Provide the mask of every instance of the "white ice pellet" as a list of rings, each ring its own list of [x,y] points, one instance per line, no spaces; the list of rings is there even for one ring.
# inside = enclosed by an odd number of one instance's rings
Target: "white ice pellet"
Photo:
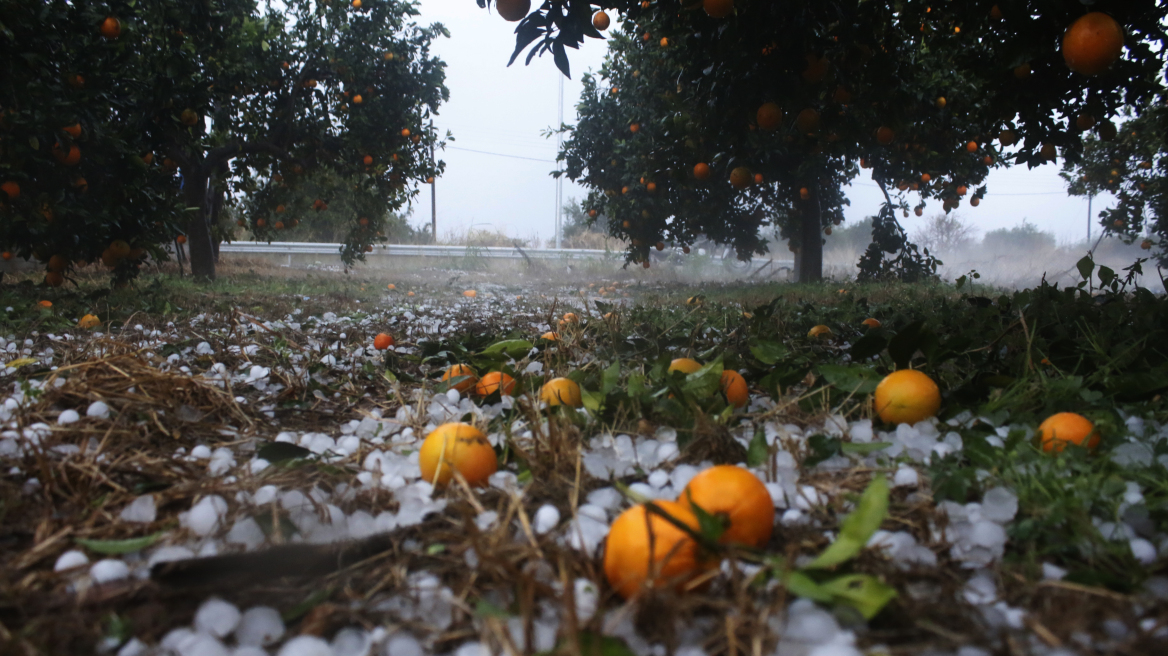
[[[190,454],[192,458],[203,460],[211,458],[212,454],[212,451],[207,445],[200,444],[193,447]]]
[[[370,636],[367,631],[352,627],[341,629],[333,638],[331,646],[335,656],[368,656],[370,649]]]
[[[320,638],[313,636],[305,635],[301,635],[291,639],[283,645],[276,656],[334,656],[333,650],[327,642]]]
[[[142,656],[147,653],[149,649],[147,645],[137,638],[132,638],[127,642],[116,652],[116,656]]]
[[[476,641],[472,641],[463,644],[453,652],[453,656],[491,656],[491,652],[489,648],[481,642]]]
[[[919,484],[919,475],[916,469],[906,466],[902,466],[895,472],[893,483],[893,487],[917,487]]]
[[[94,564],[90,570],[90,575],[94,581],[100,584],[124,579],[129,576],[129,568],[126,563],[121,560],[115,559],[104,559]]]
[[[550,504],[545,504],[538,509],[535,514],[532,521],[534,531],[538,534],[544,534],[554,529],[559,523],[561,515],[558,509],[554,506]]]
[[[670,474],[662,470],[658,469],[653,471],[648,478],[648,484],[652,487],[656,489],[662,488],[670,482]]]
[[[590,620],[597,610],[599,601],[599,592],[597,587],[591,580],[583,578],[577,578],[574,583],[575,608],[578,621],[584,623]]]
[[[996,487],[987,491],[984,495],[981,507],[981,513],[984,518],[1001,524],[1012,521],[1018,510],[1018,498],[1013,492],[1006,488]]]
[[[280,613],[274,608],[263,606],[257,606],[248,609],[241,616],[235,631],[235,637],[238,644],[248,646],[265,646],[275,643],[284,635],[285,629]]]
[[[1043,577],[1046,580],[1062,580],[1067,575],[1068,570],[1050,563],[1042,563]]]
[[[148,561],[148,567],[152,567],[159,563],[176,561],[190,559],[195,557],[195,553],[189,548],[182,546],[165,546],[158,549],[152,553]]]
[[[80,416],[77,411],[70,409],[68,410],[62,411],[58,417],[58,424],[65,425],[74,423],[80,420]]]
[[[392,635],[385,644],[382,653],[385,656],[424,656],[424,651],[418,640],[411,634],[403,632],[399,632]]]
[[[110,412],[110,407],[104,402],[99,400],[91,403],[86,412],[87,417],[101,419],[108,419]]]
[[[122,521],[134,523],[150,523],[155,521],[156,517],[156,506],[152,495],[147,494],[138,497],[123,509],[119,516]]]
[[[199,631],[204,632],[222,639],[236,629],[241,617],[241,613],[235,605],[218,598],[210,598],[201,604],[194,617],[194,627]]]
[[[252,517],[245,517],[236,521],[224,538],[228,544],[241,545],[250,550],[254,550],[263,544],[266,537],[259,525]]]
[[[90,559],[80,550],[69,550],[59,556],[54,566],[54,572],[60,572],[76,568],[88,564]]]
[[[214,532],[220,525],[223,517],[226,513],[227,509],[226,501],[218,495],[210,495],[202,499],[192,507],[186,517],[186,526],[197,535],[205,537]]]
[[[1155,546],[1147,540],[1142,538],[1135,538],[1128,541],[1134,557],[1143,564],[1148,565],[1154,563],[1157,559],[1157,552]]]

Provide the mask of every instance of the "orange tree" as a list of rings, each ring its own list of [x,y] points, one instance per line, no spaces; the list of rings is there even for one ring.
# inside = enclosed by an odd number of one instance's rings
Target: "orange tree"
[[[184,231],[189,244],[193,274],[214,278],[214,240],[225,232],[210,223],[215,205],[262,193],[278,202],[281,190],[296,186],[305,174],[326,168],[354,178],[356,188],[334,190],[374,198],[392,210],[407,204],[421,182],[442,170],[428,155],[438,135],[425,127],[430,114],[449,96],[444,84],[444,64],[429,52],[432,39],[447,33],[440,24],[423,29],[410,21],[418,12],[413,1],[373,0],[357,4],[290,0],[280,10],[260,8],[253,0],[211,0],[182,8],[162,0],[115,1],[98,5],[16,0],[0,7],[6,75],[0,95],[4,135],[0,165],[4,181],[23,182],[30,193],[6,197],[4,212],[18,220],[0,226],[0,244],[25,256],[40,256],[62,272],[74,261],[101,258],[130,276],[148,246],[164,257],[158,246]],[[352,230],[341,255],[352,262],[378,237],[375,230]],[[263,209],[248,220],[264,236]],[[47,228],[45,204],[49,203],[55,223]],[[80,122],[79,137],[62,129]]]
[[[127,36],[125,26],[105,21],[111,15],[109,6],[44,0],[16,0],[0,3],[0,188],[0,249],[10,257],[37,260],[46,266],[46,283],[58,287],[74,263],[102,260],[115,270],[115,280],[126,280],[149,251],[158,257],[166,256],[157,246],[174,235],[180,204],[174,179],[152,160],[151,121],[133,106],[147,87],[134,75],[143,46]]]
[[[1160,266],[1168,266],[1168,107],[1162,102],[1142,108],[1138,115],[1125,122],[1117,129],[1108,129],[1097,138],[1086,139],[1083,158],[1075,163],[1067,163],[1062,173],[1068,184],[1068,190],[1072,195],[1091,196],[1105,192],[1114,194],[1116,201],[1115,207],[1100,211],[1100,222],[1106,232],[1122,237],[1129,243],[1137,241],[1156,258]]]
[[[873,179],[888,193],[875,224],[873,245],[860,261],[864,275],[914,277],[928,271],[931,261],[912,250],[894,214],[939,199],[946,209],[985,193],[980,185],[989,167],[1012,163],[1035,165],[1059,156],[1076,161],[1082,149],[1080,126],[1093,121],[1100,127],[1125,104],[1141,103],[1161,91],[1163,8],[1151,0],[1136,0],[1105,7],[1117,20],[1103,17],[1102,38],[1084,39],[1076,21],[1085,13],[1081,4],[1050,0],[995,4],[969,0],[933,7],[931,3],[764,2],[760,0],[609,2],[592,3],[624,12],[632,42],[623,47],[670,52],[656,68],[663,74],[641,75],[630,82],[616,65],[609,68],[611,90],[597,88],[597,111],[613,111],[612,101],[599,101],[599,92],[631,95],[623,116],[650,127],[631,139],[678,140],[655,115],[634,117],[647,96],[673,94],[696,115],[698,152],[661,163],[671,171],[689,169],[699,155],[710,158],[711,180],[729,185],[732,170],[744,166],[775,184],[769,189],[744,189],[731,204],[702,210],[722,213],[731,223],[743,213],[721,211],[756,195],[796,244],[801,280],[819,277],[819,229],[837,217],[842,198],[837,182],[854,174],[859,163],[871,166]],[[547,0],[518,25],[516,55],[530,45],[530,55],[550,51],[566,74],[564,49],[601,33],[592,26],[587,2]],[[595,141],[575,164],[568,149],[568,172],[603,177],[594,167],[615,166]],[[691,215],[676,212],[663,219],[677,235]],[[740,230],[749,251],[755,230]],[[780,202],[763,202],[768,193]],[[637,85],[656,85],[639,93]]]

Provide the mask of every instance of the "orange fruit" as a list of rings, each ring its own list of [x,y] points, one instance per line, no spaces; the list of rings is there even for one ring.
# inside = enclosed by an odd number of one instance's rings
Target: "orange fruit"
[[[1030,77],[1031,73],[1031,67],[1029,63],[1025,63],[1018,66],[1013,69],[1014,76],[1018,79],[1026,79]]]
[[[500,391],[501,395],[511,396],[516,385],[516,381],[510,375],[497,371],[486,373],[479,381],[475,388],[475,394],[483,397],[488,396],[496,391]]]
[[[812,108],[808,108],[801,111],[796,118],[796,125],[801,132],[808,133],[814,132],[819,129],[820,121],[820,114]]]
[[[632,597],[645,586],[655,587],[671,587],[678,591],[706,567],[700,560],[698,544],[687,534],[659,515],[649,512],[644,505],[638,505],[623,512],[612,524],[606,540],[604,563],[605,576],[615,591],[626,599]],[[698,521],[692,509],[684,504],[671,501],[656,501],[655,506],[684,525],[696,531],[698,527]]]
[[[919,207],[918,207],[914,209],[914,214],[919,217],[923,215],[923,208]]]
[[[78,164],[81,156],[79,148],[75,145],[70,145],[68,151],[63,150],[60,143],[56,143],[52,148],[52,153],[58,161],[67,166],[74,166]]]
[[[577,323],[579,320],[578,316],[572,312],[567,312],[563,317],[563,321],[566,323]]]
[[[1100,435],[1097,429],[1091,421],[1081,415],[1071,412],[1062,412],[1049,417],[1040,424],[1038,434],[1044,452],[1062,452],[1068,444],[1074,444],[1092,450],[1097,446],[1100,440]]]
[[[410,297],[414,296],[415,294],[414,292],[410,291],[408,293],[407,291],[407,296]]]
[[[703,8],[708,15],[715,18],[724,18],[733,12],[734,7],[733,0],[703,0]]]
[[[978,145],[976,141],[969,141],[966,145],[966,151],[970,153],[974,153],[978,150]]]
[[[78,327],[84,329],[90,329],[98,327],[101,325],[100,319],[96,316],[92,314],[85,314],[78,322]]]
[[[1144,250],[1149,250],[1152,248],[1153,242],[1147,239],[1141,242],[1140,248]],[[11,255],[10,253],[4,253],[10,257],[4,259],[10,259]]]
[[[710,176],[710,167],[704,163],[699,163],[694,166],[693,173],[695,178],[699,180],[707,180]]]
[[[0,258],[4,261],[8,261],[13,258],[13,254],[8,251],[0,252]]]
[[[779,105],[773,102],[767,102],[760,106],[756,114],[756,121],[759,129],[770,131],[777,129],[781,125],[782,117],[782,111]]]
[[[967,187],[964,185],[959,185],[956,190],[956,193],[960,196],[965,196],[968,191]]]
[[[47,270],[53,272],[61,272],[65,271],[69,264],[67,259],[58,254],[50,257],[47,264]]]
[[[732,170],[730,176],[730,182],[732,186],[738,189],[743,189],[751,185],[753,181],[753,175],[749,168],[741,166]]]
[[[882,126],[877,129],[876,134],[877,141],[882,145],[890,145],[895,138],[895,132],[890,128]]]
[[[396,285],[391,283],[387,285],[387,289],[391,291],[396,289]]]
[[[660,40],[660,46],[663,47],[668,47],[669,43],[669,41],[667,37],[662,37]]]
[[[944,109],[947,104],[946,98],[942,97],[938,97],[935,101],[935,106],[939,109]]]
[[[369,225],[369,221],[367,217],[363,217],[359,218],[359,224],[364,227],[366,227]]]
[[[454,378],[463,377],[467,377],[450,387],[464,394],[475,387],[478,380],[477,376],[472,368],[467,365],[459,364],[455,364],[448,368],[444,373],[441,379],[443,381],[448,381]]]
[[[511,22],[515,22],[521,20],[530,12],[531,0],[496,0],[496,8],[500,16],[506,20]]]
[[[1003,16],[999,6],[995,4],[991,8],[990,13],[990,17],[995,20],[1002,20]]]
[[[724,370],[720,380],[720,388],[728,403],[738,408],[744,408],[749,402],[749,391],[748,386],[744,378],[739,374],[732,370]]]
[[[810,200],[810,192],[808,188],[804,187],[799,189],[800,200]]]
[[[607,30],[611,23],[610,17],[603,11],[597,11],[592,18],[593,27],[599,31]]]
[[[120,22],[115,17],[106,17],[100,25],[100,32],[103,37],[109,40],[117,39],[120,35],[121,29]]]
[[[552,341],[558,341],[559,337],[558,333],[550,331],[542,334],[540,338],[545,340]]]
[[[875,391],[875,408],[882,421],[896,424],[905,423],[914,424],[935,415],[940,407],[941,401],[939,389],[934,381],[924,373],[909,369],[904,369],[889,374],[878,385]]]
[[[274,229],[278,230],[282,230],[285,228],[285,224],[281,221],[278,221],[273,224]]]
[[[836,87],[832,97],[833,101],[840,104],[848,104],[851,102],[852,98],[851,92],[845,87],[841,85]]]
[[[773,530],[775,510],[773,501],[765,485],[750,471],[736,465],[719,465],[702,471],[689,482],[677,500],[681,503],[695,506],[712,515],[728,520],[728,526],[719,538],[721,544],[741,544],[757,548],[765,546],[769,541]]]
[[[10,200],[15,200],[20,196],[21,190],[19,184],[13,181],[7,181],[0,185],[0,191],[2,191],[8,196]]]
[[[423,480],[439,486],[444,485],[452,479],[455,471],[462,475],[470,485],[485,485],[491,475],[497,471],[497,456],[483,433],[469,424],[453,422],[441,425],[428,435],[419,451],[419,463]]]
[[[462,294],[464,297],[469,298],[473,298],[477,297],[477,292],[474,290],[465,290]]]
[[[832,331],[828,326],[820,324],[815,326],[810,329],[807,335],[809,338],[813,338],[823,336],[832,336]]]
[[[75,124],[61,128],[65,132],[75,139],[80,137],[82,131],[81,127],[79,123],[75,123]]]
[[[1120,57],[1123,48],[1124,36],[1123,30],[1115,20],[1102,12],[1091,12],[1079,18],[1069,27],[1064,35],[1062,45],[1062,53],[1067,66],[1073,71],[1090,76],[1100,74],[1108,68]]]
[[[1002,146],[1009,146],[1014,144],[1017,138],[1016,134],[1013,130],[1007,129],[1001,131],[999,134],[999,141]]]
[[[44,308],[51,308],[53,304],[52,303],[51,301],[45,300],[40,300],[42,301],[38,301],[38,305]]]
[[[567,378],[559,377],[547,381],[540,390],[540,399],[550,406],[565,405],[578,408],[582,406],[582,399],[580,387],[577,383]]]
[[[373,161],[373,159],[371,155],[365,155],[362,160],[364,164],[364,165],[368,166],[372,165]]]
[[[375,338],[373,343],[376,350],[385,350],[394,345],[394,340],[392,336],[386,333],[379,333]]]
[[[695,360],[688,358],[678,358],[671,361],[669,366],[667,372],[679,371],[687,375],[699,371],[703,365]]]
[[[929,173],[925,173],[921,175],[921,182],[927,183],[931,181],[931,177]]]
[[[256,226],[262,228],[266,226],[266,220],[262,218],[256,220]]]
[[[361,0],[352,0],[351,6],[356,9],[357,9],[361,8],[362,4]]]
[[[970,200],[970,204],[971,206],[976,207],[980,205],[980,198],[976,197],[975,197]]]
[[[658,241],[655,245],[656,250],[661,251],[663,250],[665,246],[664,242]]]
[[[1093,115],[1085,114],[1081,114],[1076,117],[1076,127],[1080,130],[1086,131],[1095,125],[1096,120]]]
[[[654,182],[649,182],[646,186],[646,191],[651,194],[655,193],[657,186]]]
[[[185,235],[178,235],[176,238],[176,242],[181,245],[186,243],[187,239]]]
[[[49,287],[59,287],[63,285],[65,281],[63,275],[57,271],[50,271],[45,274],[44,281]]]
[[[865,326],[871,328],[879,328],[882,324],[880,321],[874,318],[867,318],[860,323]]]
[[[757,184],[763,184],[764,182],[764,178],[763,174],[759,173],[757,173],[754,177],[754,183]]]
[[[629,128],[632,133],[636,133],[639,131],[640,127],[639,123],[634,123],[630,124]]]

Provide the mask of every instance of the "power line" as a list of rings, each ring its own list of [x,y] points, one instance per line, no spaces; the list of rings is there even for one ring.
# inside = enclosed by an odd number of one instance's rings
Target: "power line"
[[[556,163],[556,160],[550,160],[528,157],[491,152],[458,147],[454,146],[446,146],[447,149],[456,150],[503,157],[517,159],[535,161],[539,162]]]

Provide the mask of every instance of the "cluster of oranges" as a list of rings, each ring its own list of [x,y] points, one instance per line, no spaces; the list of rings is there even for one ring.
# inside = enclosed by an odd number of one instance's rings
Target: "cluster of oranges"
[[[720,389],[729,404],[739,408],[745,407],[749,402],[749,393],[748,386],[744,378],[734,370],[723,370],[720,381]],[[668,372],[678,371],[687,375],[692,374],[700,370],[704,365],[690,358],[679,358],[673,360],[668,368]]]
[[[676,501],[659,501],[635,506],[624,512],[612,523],[605,547],[604,571],[609,584],[625,599],[632,597],[645,587],[670,587],[676,590],[684,589],[717,566],[717,558],[703,549],[694,536],[701,534],[698,512],[704,513],[715,519],[723,529],[718,539],[719,544],[761,548],[769,542],[774,524],[774,503],[766,487],[754,474],[738,466],[722,465],[703,470],[689,482]]]

